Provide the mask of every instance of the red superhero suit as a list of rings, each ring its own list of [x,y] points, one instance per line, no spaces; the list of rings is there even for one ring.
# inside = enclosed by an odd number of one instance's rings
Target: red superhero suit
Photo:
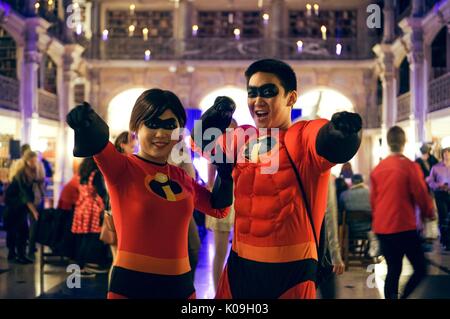
[[[219,283],[216,298],[315,298],[315,277],[317,266],[317,253],[312,231],[298,186],[295,174],[286,154],[287,148],[300,174],[311,207],[316,233],[320,233],[320,229],[326,207],[327,189],[330,169],[334,164],[317,154],[315,145],[318,132],[328,121],[324,120],[298,122],[285,131],[281,130],[276,134],[247,126],[228,131],[233,137],[224,135],[217,141],[228,157],[238,158],[233,173],[235,188],[235,229],[231,253]],[[263,174],[262,168],[271,161],[278,161],[279,168],[274,174]],[[250,134],[239,144],[237,136],[239,129],[250,129]],[[233,147],[227,146],[225,139],[234,142]]]
[[[230,209],[212,209],[210,201],[211,192],[198,184],[181,169],[169,164],[158,164],[147,161],[135,155],[125,155],[118,152],[110,142],[98,155],[94,158],[105,178],[110,196],[115,225],[118,237],[118,250],[112,272],[108,298],[189,298],[196,297],[189,266],[187,236],[189,221],[195,208],[202,212],[218,218],[224,218]]]

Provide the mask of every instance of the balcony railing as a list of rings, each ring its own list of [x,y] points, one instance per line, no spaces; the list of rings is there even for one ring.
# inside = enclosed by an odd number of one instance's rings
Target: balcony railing
[[[382,127],[381,126],[382,118],[382,104],[378,105],[374,105],[370,107],[367,108],[366,114],[366,118],[364,122],[364,127],[369,129]]]
[[[429,112],[431,112],[443,109],[450,107],[450,73],[445,74],[445,75],[430,81],[429,84],[428,96],[429,102]]]
[[[303,45],[299,47],[297,43],[300,39],[294,38],[284,38],[273,40],[261,38],[253,39],[242,38],[238,40],[231,38],[193,38],[182,40],[178,40],[171,38],[156,38],[145,41],[140,38],[120,37],[122,38],[110,38],[106,41],[96,40],[100,43],[98,55],[91,43],[97,41],[93,38],[90,45],[85,52],[85,56],[105,60],[143,60],[147,49],[151,51],[151,59],[158,60],[251,60],[263,57],[272,56],[292,60],[348,60],[367,59],[372,57],[372,53],[359,50],[356,39],[340,39],[330,38],[326,40],[316,39],[301,39]],[[337,54],[336,44],[341,44],[341,53]]]
[[[411,94],[412,93],[408,92],[397,97],[397,122],[403,121],[409,119],[411,111]]]
[[[41,117],[53,120],[59,120],[59,115],[58,100],[56,95],[41,89],[39,89],[38,92],[38,112]]]
[[[19,104],[19,91],[20,85],[18,80],[0,75],[0,108],[16,111],[20,111]]]
[[[450,73],[450,68],[442,67],[439,68],[435,67],[436,68],[432,68],[431,71],[430,77],[431,79],[435,79],[444,75],[448,73]]]

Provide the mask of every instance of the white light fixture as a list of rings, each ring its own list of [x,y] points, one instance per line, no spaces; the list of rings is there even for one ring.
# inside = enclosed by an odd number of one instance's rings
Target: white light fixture
[[[308,3],[307,5],[306,3],[307,16],[311,16],[312,5]]]
[[[320,30],[321,30],[322,35],[322,39],[325,40],[327,39],[326,33],[327,29],[324,25],[322,25]]]
[[[239,28],[235,28],[233,32],[235,36],[235,39],[238,40],[240,39],[240,34],[241,32]]]
[[[142,30],[143,36],[144,41],[147,41],[148,40],[148,36],[149,30],[148,28],[145,28]]]
[[[262,8],[263,6],[263,0],[258,0],[258,8]]]
[[[177,71],[177,67],[173,65],[169,67],[169,72],[174,73]]]
[[[229,24],[233,24],[234,20],[234,15],[233,13],[229,13],[228,16],[228,22]]]
[[[264,13],[262,17],[264,21],[264,24],[268,24],[269,18],[270,18],[269,14],[265,13]]]
[[[187,66],[186,71],[189,73],[193,73],[195,70],[196,69],[192,66]]]
[[[298,42],[297,40],[297,52],[300,53],[303,51],[303,41],[299,40]]]
[[[34,5],[35,11],[35,13],[38,13],[40,7],[40,3],[38,2],[37,1]]]
[[[337,45],[336,43],[336,53],[337,55],[341,55],[342,51],[342,45],[338,43]]]
[[[81,35],[83,30],[83,25],[80,23],[79,22],[76,26],[76,33],[77,35]]]
[[[109,32],[106,28],[104,31],[103,29],[102,35],[102,39],[103,41],[107,41],[108,39],[108,34]]]
[[[197,36],[198,30],[199,29],[198,25],[193,25],[192,28],[192,34],[193,36]]]
[[[134,25],[130,25],[128,28],[130,38],[131,37],[132,37],[134,33],[135,29],[135,26]]]
[[[314,4],[314,7],[313,5],[315,14],[317,17],[319,14],[319,5],[318,4]]]
[[[129,6],[130,14],[133,15],[134,15],[136,6],[134,5],[136,4],[132,4]]]
[[[144,57],[145,61],[149,61],[151,57],[151,51],[147,49],[145,52],[145,56]]]

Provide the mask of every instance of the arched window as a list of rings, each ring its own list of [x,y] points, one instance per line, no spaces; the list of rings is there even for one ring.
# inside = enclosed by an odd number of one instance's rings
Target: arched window
[[[7,31],[0,27],[0,74],[7,77],[17,79],[17,71],[16,50],[16,45],[15,41],[7,32]]]
[[[407,59],[407,57],[405,57],[400,65],[399,70],[399,78],[398,95],[401,95],[410,91],[410,76],[409,63]]]

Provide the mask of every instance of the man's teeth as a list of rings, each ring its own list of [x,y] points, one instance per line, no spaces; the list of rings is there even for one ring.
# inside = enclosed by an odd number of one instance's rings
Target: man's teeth
[[[268,112],[266,111],[257,111],[255,112],[257,116],[263,116],[268,114]]]

